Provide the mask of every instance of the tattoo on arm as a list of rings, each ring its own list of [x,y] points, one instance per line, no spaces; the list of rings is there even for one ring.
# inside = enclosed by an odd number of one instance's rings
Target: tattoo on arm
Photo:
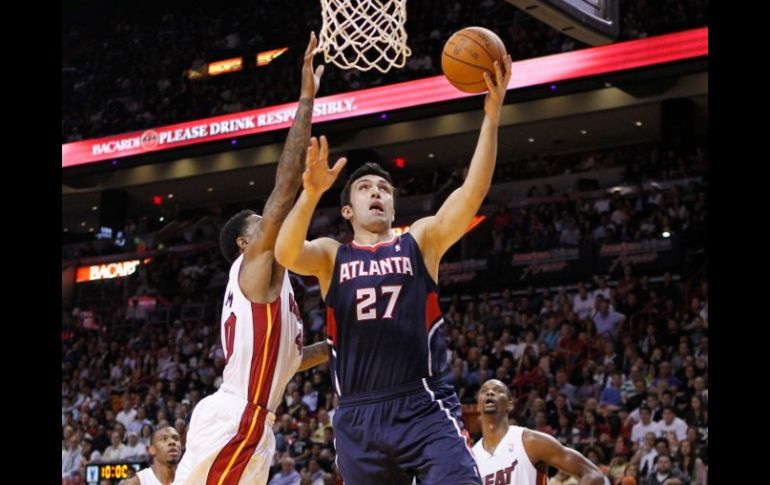
[[[304,157],[310,141],[311,127],[311,122],[314,100],[310,98],[302,98],[299,102],[296,114],[278,163],[276,178],[276,184],[265,206],[263,217],[272,221],[279,222],[285,218],[293,205],[295,196],[302,183],[302,174],[304,170]]]

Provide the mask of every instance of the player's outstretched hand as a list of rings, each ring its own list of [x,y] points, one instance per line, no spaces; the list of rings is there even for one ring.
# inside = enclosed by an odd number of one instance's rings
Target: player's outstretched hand
[[[320,86],[320,80],[324,71],[324,64],[319,65],[314,71],[313,66],[313,60],[317,44],[317,40],[314,32],[311,32],[309,42],[304,55],[304,60],[302,70],[302,77],[300,98],[314,98],[317,93]]]
[[[330,170],[328,164],[328,143],[325,136],[320,136],[320,143],[316,137],[312,137],[310,145],[307,151],[306,160],[306,166],[303,176],[303,189],[311,196],[320,195],[331,187],[346,163],[346,158],[340,158]]]

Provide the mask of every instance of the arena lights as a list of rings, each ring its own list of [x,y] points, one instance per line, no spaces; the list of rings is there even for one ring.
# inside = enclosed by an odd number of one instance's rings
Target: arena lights
[[[288,49],[288,47],[282,47],[284,48],[275,49],[261,52],[257,54],[257,66],[260,67],[268,65],[275,59],[285,53]]]
[[[239,71],[243,68],[243,58],[241,57],[219,61],[208,64],[208,76],[214,76]]]

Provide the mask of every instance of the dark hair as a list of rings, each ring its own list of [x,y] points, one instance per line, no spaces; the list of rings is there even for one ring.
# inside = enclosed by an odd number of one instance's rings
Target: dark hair
[[[247,218],[257,213],[251,210],[242,210],[230,218],[224,225],[220,232],[219,240],[221,249],[223,256],[228,263],[232,263],[238,256],[239,252],[239,248],[237,244],[237,238],[243,235],[247,225],[246,222]]]
[[[376,175],[383,178],[393,185],[392,179],[389,173],[378,164],[373,162],[367,162],[350,174],[342,190],[340,197],[340,207],[344,207],[346,205],[350,205],[350,192],[352,184],[358,179],[367,175]]]

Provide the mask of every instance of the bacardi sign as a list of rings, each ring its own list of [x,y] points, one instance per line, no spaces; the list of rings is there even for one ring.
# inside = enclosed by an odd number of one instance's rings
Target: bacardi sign
[[[85,282],[125,277],[133,274],[141,263],[138,259],[120,262],[108,263],[86,266],[78,267],[76,274],[76,282],[81,283]]]

